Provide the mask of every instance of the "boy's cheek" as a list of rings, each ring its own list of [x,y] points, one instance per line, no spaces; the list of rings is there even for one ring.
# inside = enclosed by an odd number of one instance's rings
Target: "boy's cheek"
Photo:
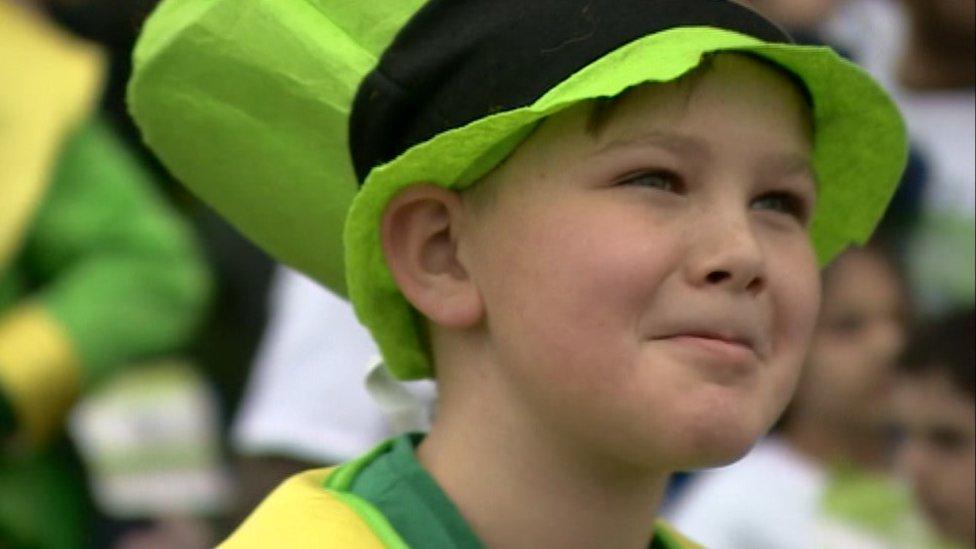
[[[769,276],[776,317],[773,329],[777,331],[776,338],[790,347],[786,350],[792,354],[805,355],[812,341],[821,303],[822,292],[820,275],[812,249],[797,248],[780,253],[783,265],[771,265]]]
[[[770,337],[774,343],[771,363],[766,374],[769,378],[770,391],[766,396],[771,423],[779,415],[793,396],[798,384],[805,359],[812,342],[821,300],[821,286],[819,273],[812,247],[795,246],[782,248],[772,255],[768,270],[770,281],[769,294],[772,318]]]
[[[552,370],[567,384],[578,383],[583,386],[612,384],[634,360],[639,344],[639,320],[650,306],[655,274],[640,265],[640,254],[609,240],[594,248],[586,246],[587,240],[593,241],[595,234],[564,227],[561,231],[525,232],[521,249],[513,250],[507,265],[499,265],[494,275],[501,281],[488,296],[487,310],[494,312],[505,326],[496,325],[495,329],[504,329],[509,344],[519,347],[520,362],[530,363],[534,369]]]

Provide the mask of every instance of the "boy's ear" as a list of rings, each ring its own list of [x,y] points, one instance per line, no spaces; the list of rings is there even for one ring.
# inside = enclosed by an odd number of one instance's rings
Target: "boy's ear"
[[[381,241],[387,263],[395,281],[407,300],[422,314],[437,325],[454,328],[467,328],[479,322],[483,314],[483,303],[476,287],[457,254],[457,233],[464,211],[460,197],[456,192],[431,184],[422,184],[409,187],[395,196],[386,207],[381,221]]]

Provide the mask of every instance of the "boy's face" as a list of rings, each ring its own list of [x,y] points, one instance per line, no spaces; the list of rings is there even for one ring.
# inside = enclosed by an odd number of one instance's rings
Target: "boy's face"
[[[909,477],[922,508],[944,534],[956,540],[972,544],[976,539],[976,447],[976,404],[971,397],[957,390],[945,375],[937,370],[920,377],[902,377],[896,385],[894,393],[894,407],[895,423],[904,436],[897,455],[900,467]]]
[[[633,465],[678,469],[726,462],[740,456],[775,421],[793,390],[819,305],[818,271],[806,223],[816,195],[810,167],[811,133],[805,101],[787,78],[757,61],[734,55],[717,56],[711,69],[684,81],[638,88],[615,103],[598,133],[587,130],[591,105],[583,105],[549,119],[505,163],[463,198],[472,215],[458,243],[458,255],[484,300],[488,348],[511,403],[543,432],[601,460],[627,460]]]

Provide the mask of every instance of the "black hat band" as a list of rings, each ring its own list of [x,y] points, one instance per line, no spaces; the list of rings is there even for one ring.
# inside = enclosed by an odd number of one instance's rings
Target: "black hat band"
[[[392,160],[405,151],[449,129],[460,127],[488,115],[529,105],[571,75],[615,49],[644,36],[676,27],[707,26],[740,32],[768,42],[791,43],[791,39],[783,30],[749,9],[730,0],[431,0],[412,17],[381,57],[376,68],[361,82],[350,117],[349,142],[357,176],[361,184],[372,168]]]

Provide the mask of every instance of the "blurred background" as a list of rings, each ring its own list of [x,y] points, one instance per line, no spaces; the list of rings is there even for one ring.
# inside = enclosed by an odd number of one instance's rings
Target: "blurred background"
[[[400,400],[423,412],[408,416],[375,403],[364,382],[377,349],[345,301],[268,258],[184,190],[147,151],[127,114],[124,98],[133,43],[157,0],[0,0],[0,519],[0,548],[208,548],[227,535],[274,486],[296,471],[344,462],[403,429],[423,428],[437,395],[432,383],[410,382]],[[740,462],[726,468],[677,474],[662,512],[682,531],[710,547],[976,547],[976,422],[973,309],[976,259],[975,0],[742,0],[780,23],[801,42],[829,45],[870,72],[890,91],[905,115],[912,141],[909,167],[887,216],[872,243],[846,253],[824,272],[824,304],[799,391],[774,431]]]

